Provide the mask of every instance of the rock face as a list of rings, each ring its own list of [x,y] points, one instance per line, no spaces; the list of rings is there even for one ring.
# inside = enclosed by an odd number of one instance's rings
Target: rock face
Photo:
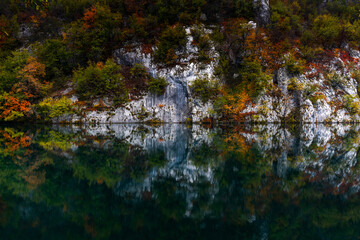
[[[284,121],[310,123],[335,122],[360,122],[360,118],[359,114],[360,108],[360,101],[358,89],[358,83],[356,79],[356,70],[359,66],[359,51],[350,51],[351,56],[347,58],[334,55],[324,64],[319,64],[315,63],[302,74],[295,75],[290,73],[286,68],[279,69],[274,77],[274,90],[260,94],[259,98],[254,105],[248,107],[244,112],[255,112],[256,114],[248,117],[247,121],[264,122],[279,122]],[[323,69],[319,70],[320,66]]]
[[[270,9],[269,0],[253,0],[253,6],[255,10],[255,13],[257,22],[260,26],[264,26],[269,24],[270,22]]]
[[[360,101],[358,89],[360,78],[360,52],[350,49],[339,52],[327,52],[325,57],[319,62],[312,63],[301,72],[291,72],[291,68],[284,67],[277,70],[274,76],[271,90],[263,90],[247,107],[242,113],[246,114],[245,122],[266,122],[270,123],[287,122],[321,123],[326,122],[360,122]],[[126,106],[108,111],[90,111],[81,116],[63,116],[54,120],[54,122],[78,122],[76,121],[99,123],[128,123],[152,121],[157,122],[174,123],[191,121],[198,122],[208,118],[217,119],[222,118],[214,113],[212,102],[203,103],[200,99],[193,96],[190,87],[195,78],[214,78],[214,70],[218,60],[218,54],[213,46],[212,53],[213,61],[204,67],[194,64],[198,49],[192,44],[193,40],[189,29],[187,29],[188,39],[185,57],[181,60],[184,66],[167,69],[160,68],[152,62],[152,56],[142,53],[140,49],[131,52],[121,49],[114,52],[114,58],[117,63],[126,66],[132,66],[140,62],[147,68],[150,75],[155,78],[162,77],[169,83],[164,94],[160,95],[149,94],[138,100],[131,101]],[[268,1],[254,1],[261,5],[267,5]],[[76,101],[76,96],[72,96],[71,100]],[[107,102],[105,98],[102,102]]]
[[[113,111],[97,111],[87,112],[85,116],[64,116],[54,119],[54,122],[73,122],[80,121],[85,122],[108,123],[125,123],[134,122],[157,121],[168,123],[174,123],[190,121],[198,122],[205,118],[209,118],[211,114],[212,106],[210,102],[204,103],[199,99],[193,97],[190,88],[191,83],[197,78],[212,77],[217,59],[217,54],[213,47],[212,52],[214,59],[210,64],[203,66],[199,66],[191,62],[198,52],[198,48],[192,45],[193,40],[189,29],[187,29],[188,41],[186,48],[186,58],[181,60],[186,67],[177,67],[170,69],[159,69],[158,66],[152,63],[151,55],[142,53],[140,49],[132,52],[128,52],[123,49],[120,49],[114,52],[114,58],[117,63],[126,66],[132,66],[139,63],[144,65],[152,77],[162,77],[167,80],[168,85],[163,95],[148,94],[139,100],[132,101],[122,108],[118,108]]]

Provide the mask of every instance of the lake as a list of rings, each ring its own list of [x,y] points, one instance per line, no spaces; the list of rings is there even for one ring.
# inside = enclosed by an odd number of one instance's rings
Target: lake
[[[360,125],[260,125],[208,126],[172,124],[157,126],[119,124],[115,125],[79,126],[36,126],[0,125],[0,239],[205,239],[358,239],[360,235]]]

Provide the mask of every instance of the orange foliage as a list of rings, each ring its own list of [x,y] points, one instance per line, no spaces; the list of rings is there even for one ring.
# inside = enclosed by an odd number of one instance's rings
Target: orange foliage
[[[5,152],[10,153],[8,154],[13,154],[13,153],[21,148],[25,148],[29,147],[31,143],[31,139],[29,136],[23,135],[15,135],[13,132],[6,129],[4,130],[0,130],[0,133],[5,142]]]
[[[245,116],[253,115],[254,113],[255,112],[243,113],[243,111],[247,106],[247,105],[251,103],[251,99],[249,95],[249,94],[244,91],[241,91],[234,94],[230,94],[225,91],[222,91],[222,95],[225,97],[227,105],[226,103],[224,106],[225,114],[231,119],[237,121],[244,121]]]
[[[83,26],[87,29],[93,28],[95,23],[95,19],[97,12],[97,10],[95,6],[92,6],[91,8],[87,10],[84,14],[84,19],[83,17],[84,22]]]
[[[18,92],[24,93],[27,97],[31,98],[32,97],[37,97],[40,93],[40,92],[42,85],[39,79],[45,76],[45,65],[38,62],[36,58],[32,57],[27,58],[27,63],[22,70],[20,70],[18,74],[18,77],[21,81],[13,86],[13,91],[20,93]]]
[[[104,63],[103,62],[99,62],[96,64],[97,68],[102,69],[104,68]]]
[[[226,46],[223,46],[223,50],[228,53],[230,59],[236,59],[237,56],[241,56],[245,61],[252,62],[259,62],[267,73],[272,73],[281,66],[283,57],[286,53],[290,53],[295,56],[300,54],[296,49],[300,44],[300,41],[296,39],[291,42],[284,41],[273,43],[269,37],[270,35],[268,31],[264,28],[255,28],[245,20],[240,18],[235,19],[231,19],[223,23],[224,33],[226,40]]]
[[[0,118],[6,120],[14,120],[12,119],[20,114],[24,115],[30,111],[30,107],[31,105],[29,101],[17,98],[17,97],[10,95],[5,95],[3,100],[4,100],[0,109],[0,111],[3,110],[0,114]]]
[[[253,142],[248,142],[244,136],[244,134],[255,134],[252,132],[247,131],[242,127],[244,126],[237,126],[233,128],[228,132],[224,141],[227,145],[226,152],[239,152],[244,154],[247,153],[253,144]]]
[[[250,50],[246,60],[249,61],[256,61],[260,63],[265,69],[266,73],[272,73],[276,70],[280,68],[283,63],[283,57],[289,53],[294,56],[299,56],[300,53],[296,50],[300,43],[299,40],[294,40],[291,44],[283,41],[275,43],[271,42],[265,29],[260,29],[257,31],[252,31],[250,35],[246,39],[246,48]]]
[[[40,14],[36,15],[34,15],[30,16],[30,22],[34,23],[36,26],[40,26],[38,25],[47,17],[47,13],[44,11],[40,11]]]

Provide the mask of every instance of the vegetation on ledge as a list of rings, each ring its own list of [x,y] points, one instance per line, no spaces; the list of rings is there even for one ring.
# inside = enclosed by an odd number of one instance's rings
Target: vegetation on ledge
[[[215,113],[227,120],[238,119],[238,110],[243,108],[241,99],[251,102],[264,92],[275,94],[277,90],[276,84],[272,80],[279,69],[284,67],[293,77],[302,74],[308,69],[314,68],[323,75],[332,74],[325,71],[321,72],[324,64],[318,63],[337,55],[342,59],[351,61],[349,50],[359,48],[360,30],[359,3],[355,1],[334,0],[325,4],[321,1],[293,0],[270,0],[270,20],[265,24],[257,22],[253,0],[192,0],[188,1],[174,0],[147,1],[117,0],[112,1],[94,0],[71,1],[67,0],[5,0],[0,2],[0,121],[12,121],[43,118],[37,111],[40,103],[57,100],[49,100],[72,84],[79,99],[87,101],[91,99],[106,97],[111,99],[115,106],[121,106],[149,92],[158,95],[164,94],[167,83],[165,79],[152,77],[146,68],[140,65],[121,66],[113,61],[114,50],[126,48],[129,52],[139,48],[142,53],[151,54],[153,62],[160,68],[185,67],[189,64],[207,65],[214,60],[212,49],[218,53],[215,75],[224,85],[221,89],[210,82],[195,81],[192,89],[202,102],[213,100]],[[192,40],[191,45],[198,50],[191,62],[183,62],[188,56],[188,34]],[[293,80],[288,90],[298,90],[301,86]],[[317,98],[318,87],[314,84],[310,98]],[[339,84],[335,75],[327,80],[332,84]],[[193,26],[190,32],[186,31],[189,26]],[[72,112],[70,108],[64,112]]]

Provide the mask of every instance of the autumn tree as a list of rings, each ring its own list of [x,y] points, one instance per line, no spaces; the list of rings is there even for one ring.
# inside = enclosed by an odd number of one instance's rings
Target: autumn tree
[[[24,120],[28,115],[31,109],[30,106],[31,106],[30,102],[20,97],[13,93],[9,94],[10,93],[5,93],[1,95],[0,96],[0,120],[5,121],[13,121]]]
[[[36,98],[40,97],[43,85],[41,81],[41,80],[45,75],[45,65],[44,65],[37,61],[37,59],[31,56],[27,59],[27,60],[26,64],[23,69],[22,69],[18,72],[18,76],[19,81],[18,83],[14,85],[12,90],[16,93],[23,93],[26,97],[31,98]]]

